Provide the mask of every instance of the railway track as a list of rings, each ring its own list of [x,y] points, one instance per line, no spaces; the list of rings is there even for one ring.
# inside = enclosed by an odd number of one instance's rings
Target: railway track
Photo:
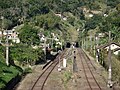
[[[37,79],[33,85],[30,90],[43,90],[44,88],[45,83],[47,80],[49,76],[59,62],[58,58],[59,59],[62,60],[62,59],[64,55],[67,50],[66,48],[62,53],[58,55],[54,61],[50,63],[50,65],[44,69],[44,70]]]
[[[85,75],[85,76],[88,86],[87,90],[103,90],[102,88],[97,81],[91,69],[91,66],[94,68],[93,65],[89,61],[88,57],[86,55],[83,51],[82,49],[78,49],[78,52],[81,60],[82,66],[83,67],[83,71]],[[90,66],[90,64],[92,65]],[[105,89],[104,89],[105,90]]]

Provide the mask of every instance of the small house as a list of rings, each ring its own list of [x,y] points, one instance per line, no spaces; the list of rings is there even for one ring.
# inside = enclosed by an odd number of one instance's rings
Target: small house
[[[14,41],[12,42],[20,43],[20,38],[19,40],[18,35],[19,33],[14,30],[16,29],[11,29],[13,30],[5,30],[4,29],[3,34],[5,37],[8,33],[8,39]]]
[[[119,51],[120,47],[120,44],[114,42],[110,42],[112,43],[108,43],[103,45],[98,46],[97,49],[106,49],[104,50],[109,51],[109,46],[110,44],[110,48],[114,53],[115,54],[117,55],[120,50]]]
[[[120,48],[120,45],[116,43],[112,42],[111,44],[110,42],[110,46],[111,50],[116,50],[114,49]],[[108,46],[105,47],[105,48],[108,52],[109,48],[109,43]]]
[[[118,55],[120,51],[120,48],[115,48],[117,49],[114,49],[113,53],[116,55]]]

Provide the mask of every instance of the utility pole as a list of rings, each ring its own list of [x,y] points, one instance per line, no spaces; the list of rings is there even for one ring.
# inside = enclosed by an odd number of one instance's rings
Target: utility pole
[[[8,30],[6,30],[7,35],[6,36],[6,63],[8,67],[9,64],[9,49],[8,36]]]
[[[3,20],[4,22],[4,18],[5,17],[1,16],[2,23],[1,24],[1,40],[2,42],[3,31],[4,31],[3,27],[4,25]]]
[[[99,40],[97,34],[95,37],[95,45],[96,49],[95,47],[96,53],[96,60],[98,63],[98,57],[99,59],[98,54],[98,50],[97,49]]]
[[[1,17],[2,23],[1,27],[2,26],[1,28],[3,32],[3,21],[4,17],[2,15]]]
[[[90,45],[90,51],[92,51],[92,37],[91,35],[89,39]]]
[[[83,49],[85,49],[85,38],[83,38]]]
[[[76,72],[76,54],[75,56],[76,52],[77,51],[74,51],[74,55],[72,56],[74,56],[73,61],[73,73]]]
[[[60,58],[62,51],[60,49],[58,52],[60,56],[59,57],[59,62],[58,66],[60,69],[61,65],[60,67],[60,62],[61,56]]]
[[[9,49],[8,36],[8,30],[6,30],[6,45],[5,43],[6,47],[6,63],[8,67],[9,64]],[[4,31],[3,27],[4,25],[3,21],[4,17],[2,16],[1,15],[2,22],[2,26],[1,30],[2,28],[1,33],[1,39],[2,41],[3,31]],[[1,40],[0,42],[1,44]]]
[[[27,13],[26,9],[25,4],[26,6],[26,0],[22,0],[22,4],[23,14],[23,25],[24,23],[27,15],[26,11]]]
[[[106,85],[110,88],[112,88],[112,84],[113,85],[111,80],[112,78],[112,72],[111,59],[111,43],[110,45],[111,41],[111,31],[109,31],[109,45],[108,58],[109,65],[108,74],[108,85]]]
[[[81,47],[83,50],[83,36],[81,36]]]
[[[84,45],[86,51],[86,36],[84,39]]]
[[[46,58],[46,46],[47,36],[44,41],[44,47],[45,51],[44,49],[45,57],[45,63],[47,61]]]

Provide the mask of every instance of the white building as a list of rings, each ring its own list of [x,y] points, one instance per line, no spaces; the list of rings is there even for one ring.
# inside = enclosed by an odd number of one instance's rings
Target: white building
[[[89,17],[93,17],[94,15],[93,14],[89,14]]]
[[[110,44],[110,48],[114,53],[115,55],[119,55],[118,54],[120,50],[120,44],[114,43],[116,42],[111,42],[109,45],[109,43],[104,45],[98,46],[97,49],[106,49],[104,50],[109,51],[109,46]]]
[[[61,17],[62,17],[62,15],[58,13],[59,14],[55,14],[56,16]]]
[[[56,13],[58,14],[54,14],[59,17],[63,20],[66,21],[67,19],[67,17],[59,13]]]
[[[4,30],[3,33],[3,35],[1,31],[0,34],[1,35],[2,34],[2,36],[6,36],[8,33],[8,39],[11,40],[16,43],[20,43],[20,38],[19,40],[18,35],[19,33],[14,30],[16,29],[11,29],[13,30]]]
[[[2,31],[0,31],[0,37],[2,37]]]
[[[120,48],[120,45],[115,43],[111,43],[110,46],[111,50],[116,50],[114,49]],[[109,46],[105,47],[106,50],[108,51],[109,50]]]
[[[116,48],[118,49],[115,49],[113,53],[116,55],[118,55],[120,51],[120,48]]]

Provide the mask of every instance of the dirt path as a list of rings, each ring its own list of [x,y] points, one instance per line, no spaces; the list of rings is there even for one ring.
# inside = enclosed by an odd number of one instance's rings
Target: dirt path
[[[16,89],[17,90],[30,90],[31,86],[33,85],[35,81],[42,72],[42,69],[43,65],[37,65],[33,67],[33,72],[25,76],[25,79],[24,77],[22,81],[21,79],[21,81]]]

